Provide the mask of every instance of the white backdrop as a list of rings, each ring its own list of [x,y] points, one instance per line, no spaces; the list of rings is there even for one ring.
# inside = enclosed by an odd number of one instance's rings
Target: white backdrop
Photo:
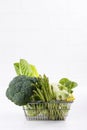
[[[56,129],[60,128],[60,130],[71,129],[79,129],[84,127],[87,129],[86,123],[87,117],[87,104],[86,102],[87,98],[86,93],[87,89],[86,85],[87,69],[87,8],[87,4],[86,0],[81,1],[81,0],[41,0],[14,0],[16,1],[8,0],[0,0],[0,101],[1,99],[0,106],[1,106],[0,111],[0,129],[7,130],[22,129],[22,128],[26,130],[30,128],[31,129]],[[24,117],[23,112],[20,107],[16,106],[7,100],[6,95],[5,97],[5,92],[8,86],[9,81],[16,75],[13,67],[13,63],[20,60],[18,59],[23,58],[29,61],[29,63],[33,64],[37,67],[39,74],[46,74],[50,78],[50,82],[57,82],[59,78],[65,77],[69,78],[79,83],[77,90],[76,88],[75,92],[76,100],[72,107],[70,114],[66,122],[27,122]]]

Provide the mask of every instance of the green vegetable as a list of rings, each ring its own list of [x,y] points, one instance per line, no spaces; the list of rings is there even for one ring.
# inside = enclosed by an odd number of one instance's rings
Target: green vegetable
[[[53,86],[49,84],[49,80],[47,76],[46,78],[46,75],[43,75],[43,77],[40,75],[37,79],[36,90],[34,90],[34,94],[35,92],[34,96],[38,97],[38,100],[40,100],[44,102],[49,102],[47,101],[55,100],[56,99],[56,95],[54,91],[53,90]]]
[[[68,92],[65,90],[58,90],[60,91],[56,92],[56,99],[59,100],[66,100],[69,96]]]
[[[57,101],[56,99],[57,97],[55,96],[57,96],[53,89],[53,86],[49,84],[49,80],[47,76],[46,78],[46,75],[43,75],[43,77],[41,76],[40,75],[37,79],[36,88],[37,89],[33,91],[34,93],[32,97],[32,101],[36,102],[38,104],[30,103],[25,106],[24,107],[27,115],[32,117],[35,116],[39,116],[37,115],[41,114],[51,120],[55,120],[60,119],[60,120],[64,119],[65,116],[68,111],[68,104],[59,103],[55,102]],[[62,95],[64,95],[63,91],[62,93],[61,91]],[[38,97],[38,100],[36,100],[36,97]],[[40,102],[40,103],[38,102],[39,100]]]
[[[59,89],[61,90],[65,90],[69,93],[73,93],[73,88],[75,88],[78,84],[77,83],[70,80],[66,78],[62,78],[59,82]]]
[[[42,105],[38,104],[34,105],[36,104],[31,105],[31,107],[29,110],[29,104],[27,104],[26,109],[27,114],[30,114],[28,115],[32,117],[35,116],[39,116],[37,115],[41,114],[51,120],[64,120],[66,115],[67,115],[67,113],[69,109],[69,102],[73,101],[74,98],[72,98],[71,90],[77,85],[76,82],[73,82],[69,80],[66,78],[64,78],[59,81],[60,85],[59,87],[63,86],[62,87],[62,89],[60,88],[55,91],[54,90],[54,85],[50,85],[49,82],[48,78],[44,75],[42,78],[42,76],[38,77],[37,83],[36,86],[36,90],[34,90],[35,96],[37,96],[39,101],[40,99],[43,103]],[[62,103],[61,101],[65,101],[66,99],[66,103]],[[55,102],[58,100],[60,103]],[[42,107],[43,105],[43,109]],[[34,98],[35,100],[35,97]]]
[[[17,74],[17,75],[21,75],[21,73],[20,64],[18,63],[14,63],[15,70]]]
[[[15,70],[18,76],[19,75],[24,75],[32,77],[38,77],[39,75],[35,66],[30,64],[25,60],[24,59],[20,59],[20,62],[18,63],[14,63]]]
[[[13,79],[10,83],[8,88],[6,92],[6,95],[8,98],[9,99],[17,105],[22,106],[22,105],[26,105],[29,101],[31,96],[32,96],[33,92],[34,89],[35,91],[35,84],[37,80],[36,79],[36,78],[24,76],[22,75],[23,76],[18,76]]]
[[[45,75],[42,76],[38,74],[36,67],[34,65],[30,64],[24,59],[20,59],[20,61],[16,63],[14,63],[15,70],[18,76],[13,79],[10,83],[8,89],[7,87],[6,95],[8,98],[10,100],[16,104],[16,105],[23,106],[24,109],[27,116],[31,117],[33,119],[34,116],[35,118],[35,119],[42,116],[41,115],[47,119],[54,120],[63,120],[67,114],[67,113],[70,108],[70,104],[68,104],[74,100],[74,96],[72,95],[73,91],[73,90],[77,85],[77,83],[70,80],[66,78],[62,78],[59,82],[59,83],[54,85],[49,83],[49,80],[47,76]]]

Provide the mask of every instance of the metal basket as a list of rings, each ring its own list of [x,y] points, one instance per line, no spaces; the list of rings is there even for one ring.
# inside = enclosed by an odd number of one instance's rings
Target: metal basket
[[[29,120],[65,120],[65,119],[68,114],[69,109],[70,111],[70,106],[72,102],[58,101],[52,101],[50,102],[43,102],[29,103],[27,105],[23,106],[23,108],[25,115],[28,121]]]

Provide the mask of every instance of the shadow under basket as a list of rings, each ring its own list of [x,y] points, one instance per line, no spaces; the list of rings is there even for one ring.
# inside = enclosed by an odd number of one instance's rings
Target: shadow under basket
[[[43,102],[29,103],[27,105],[23,106],[23,109],[27,120],[65,120],[67,115],[68,115],[68,110],[69,112],[70,108],[72,102],[60,101],[51,101],[49,102]]]

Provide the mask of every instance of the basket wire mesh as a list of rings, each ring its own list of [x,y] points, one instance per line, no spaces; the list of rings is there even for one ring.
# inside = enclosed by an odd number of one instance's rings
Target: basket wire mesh
[[[23,106],[23,108],[25,115],[28,121],[29,120],[65,120],[67,115],[68,115],[68,110],[69,112],[70,108],[72,102],[58,101],[53,101],[51,102],[43,102],[29,103],[27,105]]]

